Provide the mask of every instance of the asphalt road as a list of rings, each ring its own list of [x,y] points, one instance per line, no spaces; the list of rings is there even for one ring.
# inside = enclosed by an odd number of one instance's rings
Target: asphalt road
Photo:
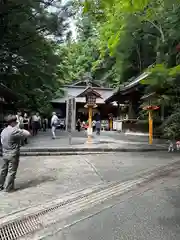
[[[106,240],[133,239],[142,240],[180,239],[180,204],[180,170],[175,168],[176,171],[170,174],[161,175],[152,181],[136,188],[135,191],[123,192],[125,189],[123,184],[130,181],[136,181],[143,176],[146,176],[149,171],[154,171],[160,167],[168,164],[175,166],[171,163],[179,161],[179,154],[169,154],[165,152],[154,152],[150,153],[115,153],[90,155],[34,157],[28,157],[22,158],[19,166],[16,183],[17,191],[11,194],[0,192],[0,222],[6,222],[8,217],[13,217],[17,213],[19,217],[23,217],[26,211],[36,212],[39,207],[44,207],[53,201],[68,198],[84,189],[90,191],[95,187],[101,188],[102,186],[117,183],[119,188],[107,189],[106,193],[98,192],[97,196],[90,196],[90,200],[86,199],[78,200],[62,209],[60,208],[57,213],[51,215],[52,218],[56,217],[56,224],[50,224],[47,228],[39,232],[38,239],[36,234],[24,239],[29,240],[45,239],[52,240]],[[43,222],[49,221],[45,217]],[[113,196],[107,197],[112,192]]]
[[[43,239],[50,240],[111,240],[180,240],[180,172],[179,170],[171,174],[146,185],[145,187],[137,192],[127,195],[126,199],[121,196],[114,203],[112,198],[111,201],[112,205],[101,206],[100,208],[93,213],[93,209],[89,210],[89,216],[85,218],[77,215],[74,219],[73,217],[71,224],[67,225],[56,233],[51,228],[51,234]]]
[[[10,196],[4,192],[0,192],[0,217],[18,210],[32,206],[44,203],[52,199],[56,199],[72,192],[78,191],[82,189],[91,188],[96,185],[114,182],[119,182],[134,179],[139,175],[175,161],[179,160],[179,155],[174,155],[163,152],[161,153],[154,152],[150,153],[116,153],[89,155],[62,156],[30,157],[21,157],[19,168],[17,173],[16,186],[18,190]]]

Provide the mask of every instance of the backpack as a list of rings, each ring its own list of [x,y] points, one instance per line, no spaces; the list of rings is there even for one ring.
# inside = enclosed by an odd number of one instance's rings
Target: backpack
[[[57,126],[59,122],[59,119],[57,117],[53,120],[52,124],[53,126]]]

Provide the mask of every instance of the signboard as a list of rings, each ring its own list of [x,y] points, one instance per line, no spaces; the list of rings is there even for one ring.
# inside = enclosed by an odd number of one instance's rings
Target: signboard
[[[67,102],[67,131],[70,132],[72,131],[72,108],[73,110],[72,102],[73,104],[72,98],[69,98]]]
[[[67,131],[69,134],[69,144],[71,144],[72,134],[71,134],[74,129],[75,125],[74,127],[75,123],[75,98],[68,98],[67,102],[67,106],[66,111],[67,111],[66,120],[66,124],[67,128],[66,126]]]

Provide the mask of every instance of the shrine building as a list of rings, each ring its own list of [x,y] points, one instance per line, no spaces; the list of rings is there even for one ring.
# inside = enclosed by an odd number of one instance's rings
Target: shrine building
[[[101,96],[96,99],[96,103],[97,107],[93,109],[93,119],[96,119],[96,114],[100,114],[101,121],[102,120],[106,120],[108,121],[110,113],[114,116],[118,115],[117,114],[117,105],[116,105],[112,103],[106,103],[106,99],[108,99],[113,94],[113,90],[112,88],[108,88],[102,87],[99,85],[90,81],[89,82],[85,81],[80,81],[76,83],[71,85],[65,85],[63,88],[64,92],[64,96],[60,98],[53,99],[51,102],[54,109],[60,119],[66,119],[67,117],[67,106],[68,98],[73,98],[75,102],[72,115],[74,116],[73,123],[74,121],[74,127],[75,129],[75,124],[78,118],[80,118],[82,122],[83,121],[87,121],[88,119],[88,109],[85,107],[86,103],[86,99],[85,97],[81,97],[81,94],[90,86]]]

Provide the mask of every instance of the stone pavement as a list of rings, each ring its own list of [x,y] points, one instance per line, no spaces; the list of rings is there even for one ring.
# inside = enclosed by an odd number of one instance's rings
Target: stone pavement
[[[85,156],[79,156],[33,157],[22,157],[18,171],[16,183],[17,191],[11,194],[0,192],[0,222],[9,214],[34,206],[43,205],[48,202],[51,202],[56,199],[60,199],[66,196],[84,189],[91,189],[95,187],[100,187],[108,183],[121,182],[137,178],[137,176],[146,174],[148,172],[170,163],[172,163],[179,160],[179,156],[175,154],[157,153],[150,153],[116,153],[100,154]]]
[[[70,152],[79,151],[137,151],[144,151],[163,150],[167,150],[167,146],[166,142],[161,140],[155,139],[154,144],[150,146],[148,143],[148,138],[143,136],[132,136],[126,135],[122,133],[112,132],[105,132],[107,131],[101,132],[101,136],[98,136],[94,133],[92,137],[92,143],[87,145],[87,134],[85,131],[77,132],[72,132],[72,137],[71,146],[69,143],[68,132],[57,130],[57,139],[53,140],[51,136],[49,129],[47,132],[40,132],[38,136],[29,139],[29,144],[23,147],[22,148],[22,152],[65,152],[72,151]]]
[[[29,144],[26,146],[30,148],[35,148],[43,146],[44,148],[57,147],[61,147],[69,146],[69,141],[68,134],[66,131],[62,131],[58,129],[56,132],[57,139],[53,140],[52,138],[51,131],[49,130],[46,131],[48,132],[44,132],[40,131],[37,136],[33,137],[32,136],[29,140]],[[72,135],[72,145],[79,145],[84,144],[87,139],[87,136],[85,132],[83,131],[79,132],[73,132]]]

